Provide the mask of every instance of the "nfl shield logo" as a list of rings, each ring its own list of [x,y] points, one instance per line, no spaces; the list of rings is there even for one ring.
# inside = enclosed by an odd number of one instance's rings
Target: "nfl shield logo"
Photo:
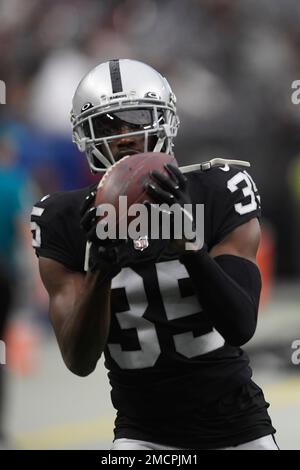
[[[143,236],[141,237],[140,237],[136,240],[133,241],[134,247],[137,250],[142,251],[146,249],[149,245],[148,237],[147,236]]]

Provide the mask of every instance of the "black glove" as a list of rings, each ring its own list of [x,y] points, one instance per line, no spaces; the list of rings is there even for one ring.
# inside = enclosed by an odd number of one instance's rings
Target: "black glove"
[[[170,225],[171,229],[170,238],[174,240],[178,247],[182,248],[182,242],[195,241],[196,237],[195,225],[191,208],[191,198],[188,189],[188,183],[186,178],[177,167],[170,164],[166,164],[165,167],[169,175],[167,176],[155,170],[149,173],[155,184],[149,183],[146,186],[146,191],[154,202],[160,205],[163,204],[167,204],[170,208],[159,208],[160,211],[169,213],[170,218]],[[176,220],[173,204],[177,204],[175,210],[181,211],[181,227],[176,224]],[[188,208],[184,206],[189,205]]]
[[[89,254],[89,270],[93,272],[99,269],[103,269],[109,273],[109,277],[111,278],[118,274],[128,260],[126,246],[127,240],[112,239],[108,239],[103,240],[98,237],[96,231],[98,220],[96,212],[98,208],[93,206],[96,194],[96,190],[92,190],[86,197],[80,210],[81,219],[80,224],[81,228],[86,232],[87,239],[90,243]]]

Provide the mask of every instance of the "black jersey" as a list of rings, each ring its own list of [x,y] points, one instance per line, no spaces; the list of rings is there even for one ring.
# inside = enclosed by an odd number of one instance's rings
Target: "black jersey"
[[[220,430],[220,422],[216,422],[216,432],[205,430],[205,413],[212,409],[214,403],[250,381],[252,375],[247,355],[240,348],[229,346],[215,329],[208,315],[200,305],[187,272],[174,252],[165,250],[157,262],[157,256],[161,242],[153,239],[144,251],[136,250],[131,240],[126,249],[130,251],[130,262],[112,281],[111,303],[112,307],[111,327],[105,353],[105,364],[109,371],[112,401],[118,412],[116,436],[137,438],[157,441],[160,426],[164,429],[160,442],[191,447],[213,445],[223,442]],[[260,215],[260,199],[254,182],[246,171],[226,166],[202,172],[198,171],[187,174],[192,204],[204,204],[204,239],[209,249],[222,240],[235,228]],[[80,220],[79,209],[84,198],[91,188],[54,194],[44,198],[33,208],[32,217],[33,242],[37,255],[54,259],[72,270],[84,272],[86,247],[86,237],[79,224]],[[181,423],[184,434],[180,443],[176,436],[174,419]]]

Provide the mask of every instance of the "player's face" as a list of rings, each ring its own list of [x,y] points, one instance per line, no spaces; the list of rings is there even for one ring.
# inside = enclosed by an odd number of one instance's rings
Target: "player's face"
[[[122,135],[122,137],[113,140],[109,143],[111,151],[116,161],[118,161],[126,155],[144,152],[144,134],[134,135],[131,133],[148,130],[157,125],[154,121],[152,109],[135,109],[133,110],[128,110],[103,114],[94,119],[94,128],[95,136],[99,138],[107,137],[115,135]],[[149,136],[148,143],[148,151],[152,151],[154,148],[157,141],[157,136]],[[161,112],[158,117],[159,122],[158,124],[161,124],[163,119],[163,115]],[[102,153],[107,154],[104,144],[101,148]]]

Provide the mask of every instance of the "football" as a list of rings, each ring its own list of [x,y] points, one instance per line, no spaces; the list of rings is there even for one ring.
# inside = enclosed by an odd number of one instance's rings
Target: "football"
[[[171,164],[178,167],[177,161],[174,156],[163,153],[148,152],[126,156],[109,168],[101,179],[98,186],[95,201],[95,206],[103,204],[110,204],[114,206],[116,212],[117,220],[126,216],[129,223],[131,219],[126,213],[121,212],[124,206],[120,207],[120,196],[127,196],[127,208],[136,203],[152,202],[145,190],[145,185],[151,181],[149,174],[152,170],[156,170],[164,174],[168,175],[167,171],[164,167],[165,164]]]

